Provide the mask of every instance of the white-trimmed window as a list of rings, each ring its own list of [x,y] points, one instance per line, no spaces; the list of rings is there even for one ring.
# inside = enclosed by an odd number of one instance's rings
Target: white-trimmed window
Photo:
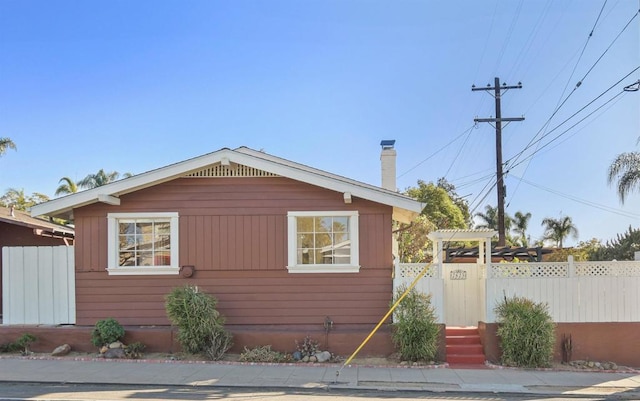
[[[108,271],[110,275],[166,274],[179,274],[178,255],[178,213],[170,212],[162,213],[111,213],[107,214],[108,222]]]
[[[305,211],[303,212],[288,212],[288,270],[292,273],[326,273],[330,272],[343,273],[353,273],[359,271],[358,225],[358,211],[327,211],[317,212]]]

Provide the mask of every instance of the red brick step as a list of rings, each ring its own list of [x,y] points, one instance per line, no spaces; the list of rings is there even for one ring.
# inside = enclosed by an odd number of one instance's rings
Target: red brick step
[[[479,334],[477,327],[447,327],[445,332],[446,336],[446,349],[447,361],[451,367],[481,365],[484,366],[485,362],[485,357]]]

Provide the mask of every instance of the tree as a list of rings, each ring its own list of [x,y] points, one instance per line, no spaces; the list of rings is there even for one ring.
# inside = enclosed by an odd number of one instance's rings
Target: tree
[[[397,235],[398,244],[399,260],[405,263],[422,263],[430,260],[425,251],[430,247],[430,241],[427,237],[429,233],[435,229],[435,225],[428,220],[426,216],[420,214],[411,224],[402,226],[393,232]]]
[[[49,197],[43,194],[39,193],[34,193],[30,196],[25,195],[24,189],[9,188],[1,198],[0,196],[0,204],[6,207],[13,206],[17,210],[21,210],[25,211],[34,205],[48,201]]]
[[[640,152],[628,152],[618,155],[617,157],[612,163],[609,168],[608,175],[608,182],[611,186],[616,180],[618,193],[621,203],[624,203],[625,197],[633,191],[640,189]]]
[[[7,149],[10,149],[17,150],[17,148],[14,142],[9,138],[0,138],[0,156],[1,156],[5,154]]]
[[[104,169],[100,169],[97,173],[93,174],[89,174],[83,179],[77,182],[77,186],[83,188],[90,189],[105,185],[117,180],[120,178],[120,174],[116,171],[105,173]],[[124,173],[123,178],[131,177],[131,174],[129,173]]]
[[[444,177],[440,177],[437,182],[437,186],[445,190],[454,203],[459,208],[463,215],[463,217],[467,227],[470,227],[472,224],[472,218],[468,202],[463,197],[459,196],[454,185],[450,183]]]
[[[59,180],[59,183],[63,183],[56,189],[55,194],[55,196],[70,194],[76,193],[78,191],[78,187],[77,185],[71,178],[67,177],[64,177]]]
[[[417,188],[410,187],[406,190],[406,194],[425,204],[425,206],[421,213],[439,229],[448,228],[467,228],[464,215],[460,209],[454,202],[445,189],[437,186],[431,182],[427,184],[423,181],[419,179]]]
[[[474,227],[481,229],[489,229],[498,230],[498,212],[497,208],[490,205],[486,205],[484,213],[480,212],[476,213],[474,217],[479,217],[483,222],[482,224],[478,224]],[[513,220],[509,215],[505,213],[505,231],[510,231]]]
[[[521,246],[525,247],[529,246],[526,234],[526,231],[528,227],[529,222],[532,216],[531,213],[524,213],[517,211],[514,216],[513,223],[516,226],[512,229],[518,234]]]
[[[590,258],[592,260],[634,260],[635,252],[640,250],[640,228],[633,229],[630,225],[626,233],[621,234],[617,234],[616,238],[611,240],[607,241],[605,245],[598,248],[594,251]]]
[[[551,217],[544,218],[541,224],[545,227],[545,239],[551,240],[555,241],[558,248],[563,248],[563,243],[564,239],[570,236],[574,238],[578,238],[578,231],[572,220],[569,216],[565,216],[558,219],[550,218]]]

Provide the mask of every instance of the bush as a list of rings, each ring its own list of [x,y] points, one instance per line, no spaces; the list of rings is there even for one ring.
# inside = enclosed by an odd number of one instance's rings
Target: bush
[[[108,318],[103,320],[99,320],[92,331],[91,336],[92,336],[91,341],[94,346],[99,347],[118,341],[124,337],[125,331],[123,327],[113,318]]]
[[[319,342],[313,339],[307,335],[302,342],[295,341],[297,351],[301,353],[301,357],[310,356],[308,357],[315,355],[320,350],[320,346]]]
[[[264,346],[259,346],[252,349],[245,347],[243,352],[240,355],[239,360],[242,362],[265,362],[276,363],[285,362],[291,359],[287,355],[277,351],[271,350],[271,345]]]
[[[555,326],[549,313],[547,303],[535,303],[527,298],[514,297],[509,299],[505,297],[504,301],[497,305],[495,309],[497,320],[499,324],[497,332],[502,350],[502,363],[507,366],[530,367],[549,367],[552,359],[555,341],[554,330]]]
[[[232,335],[224,329],[224,318],[216,309],[217,301],[214,297],[198,291],[197,287],[186,286],[173,289],[171,293],[167,295],[165,306],[169,320],[178,328],[178,340],[185,352],[193,354],[201,354],[212,360],[219,360],[231,346]]]
[[[146,347],[143,343],[139,342],[134,342],[136,343],[129,344],[125,349],[125,353],[127,357],[133,359],[137,359],[141,358]]]
[[[435,311],[431,303],[431,296],[412,289],[405,297],[395,310],[392,327],[392,340],[402,360],[415,361],[433,361],[437,353],[440,328],[436,321]],[[406,290],[407,286],[401,286],[397,291],[392,302],[396,302]]]

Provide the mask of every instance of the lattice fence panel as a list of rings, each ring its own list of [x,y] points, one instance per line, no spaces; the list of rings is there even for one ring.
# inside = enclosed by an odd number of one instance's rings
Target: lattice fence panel
[[[599,277],[613,276],[636,277],[640,277],[640,263],[636,261],[596,261],[592,262],[575,262],[575,272],[576,276]]]
[[[425,263],[401,263],[399,266],[399,273],[398,278],[414,278],[418,276],[422,272],[425,267]],[[437,277],[437,265],[431,265],[423,277],[433,278]]]
[[[500,263],[498,264],[492,264],[490,277],[495,278],[538,278],[561,277],[568,277],[568,263]]]

